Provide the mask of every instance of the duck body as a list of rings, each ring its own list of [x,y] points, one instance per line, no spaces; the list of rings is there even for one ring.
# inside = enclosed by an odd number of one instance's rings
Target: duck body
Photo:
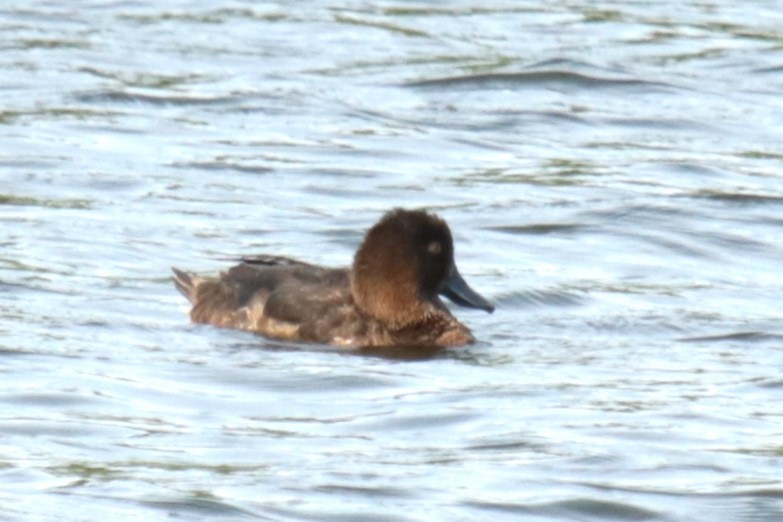
[[[383,346],[458,346],[474,342],[471,331],[454,317],[437,295],[442,293],[458,304],[492,311],[493,307],[464,282],[454,264],[451,234],[445,222],[427,212],[396,209],[386,214],[367,234],[356,255],[351,269],[327,268],[277,256],[240,257],[238,264],[215,278],[204,278],[173,268],[175,285],[193,305],[190,315],[193,322],[251,331],[271,338],[360,347]]]

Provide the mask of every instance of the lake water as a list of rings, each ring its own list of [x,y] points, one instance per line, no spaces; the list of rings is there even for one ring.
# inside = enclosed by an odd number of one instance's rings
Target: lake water
[[[783,521],[783,94],[783,6],[780,2],[674,1],[297,2],[105,1],[4,3],[0,17],[0,520],[66,521],[211,520],[432,521]],[[453,227],[459,268],[470,284],[498,306],[494,314],[454,309],[480,341],[473,346],[437,353],[362,353],[270,341],[250,334],[189,324],[186,304],[169,280],[170,265],[213,273],[226,267],[225,255],[272,253],[335,266],[348,265],[365,229],[396,205],[437,211]]]

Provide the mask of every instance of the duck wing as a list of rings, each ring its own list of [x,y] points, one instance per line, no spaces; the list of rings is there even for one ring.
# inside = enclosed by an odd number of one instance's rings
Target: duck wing
[[[322,269],[322,267],[295,259],[283,256],[261,254],[256,255],[249,255],[237,257],[226,257],[220,259],[238,262],[248,265],[259,267],[284,266],[291,266],[310,267],[314,269]]]
[[[177,287],[192,303],[191,317],[194,322],[251,330],[273,337],[282,338],[329,342],[334,326],[345,321],[345,310],[352,302],[348,270],[322,267],[279,256],[253,256],[224,272],[216,278],[204,278],[174,268],[174,281]]]
[[[330,342],[336,333],[351,315],[352,303],[348,270],[326,268],[296,262],[289,264],[266,266],[249,263],[240,264],[221,276],[221,283],[234,289],[238,307],[245,309],[260,332],[270,335],[319,342]]]

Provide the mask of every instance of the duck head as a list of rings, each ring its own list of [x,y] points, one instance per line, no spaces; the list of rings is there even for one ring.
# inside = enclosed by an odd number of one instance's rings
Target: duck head
[[[466,283],[459,273],[454,261],[454,248],[450,229],[444,221],[435,215],[419,210],[395,209],[387,214],[369,230],[354,259],[351,281],[352,294],[358,307],[374,318],[396,327],[403,327],[424,320],[435,310],[448,311],[437,295],[444,295],[458,305],[481,309],[491,313],[495,308]]]

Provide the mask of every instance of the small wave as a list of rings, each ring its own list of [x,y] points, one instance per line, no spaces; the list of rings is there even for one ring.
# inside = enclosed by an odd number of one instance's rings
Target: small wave
[[[783,335],[761,332],[749,331],[751,332],[735,332],[731,333],[705,336],[689,337],[678,339],[681,342],[731,342],[735,341],[752,342],[759,342],[771,340],[779,340],[783,339]]]
[[[265,174],[270,172],[274,169],[267,167],[252,165],[245,165],[223,161],[195,161],[191,162],[180,162],[172,163],[171,166],[175,168],[203,170],[208,171],[231,171],[255,174]]]
[[[197,106],[221,105],[236,102],[238,98],[231,96],[206,96],[184,95],[161,95],[109,90],[107,91],[90,92],[76,95],[75,99],[80,102],[87,103],[122,103],[126,104],[135,103],[145,104],[159,106]]]
[[[779,204],[783,203],[783,196],[747,193],[713,191],[700,191],[685,195],[688,197],[706,199],[722,202],[741,204]]]
[[[503,294],[495,298],[495,303],[499,306],[510,307],[517,305],[541,307],[556,306],[578,306],[584,304],[588,297],[582,295],[562,290],[532,290]]]
[[[476,88],[497,88],[506,89],[516,87],[523,87],[545,85],[551,85],[581,87],[594,89],[601,88],[634,87],[638,86],[649,87],[675,87],[666,83],[649,81],[632,78],[618,78],[600,77],[564,70],[544,70],[515,73],[492,73],[447,77],[416,81],[405,85],[409,87],[453,87]]]
[[[592,520],[632,520],[636,521],[657,520],[662,520],[666,519],[665,515],[651,510],[624,503],[586,498],[579,498],[552,502],[526,505],[522,504],[500,503],[468,502],[471,507],[509,513],[554,517],[570,520],[582,520],[586,518]]]
[[[533,235],[540,235],[555,234],[570,233],[582,230],[587,226],[575,223],[541,223],[529,225],[510,225],[490,227],[484,229],[510,234]]]

